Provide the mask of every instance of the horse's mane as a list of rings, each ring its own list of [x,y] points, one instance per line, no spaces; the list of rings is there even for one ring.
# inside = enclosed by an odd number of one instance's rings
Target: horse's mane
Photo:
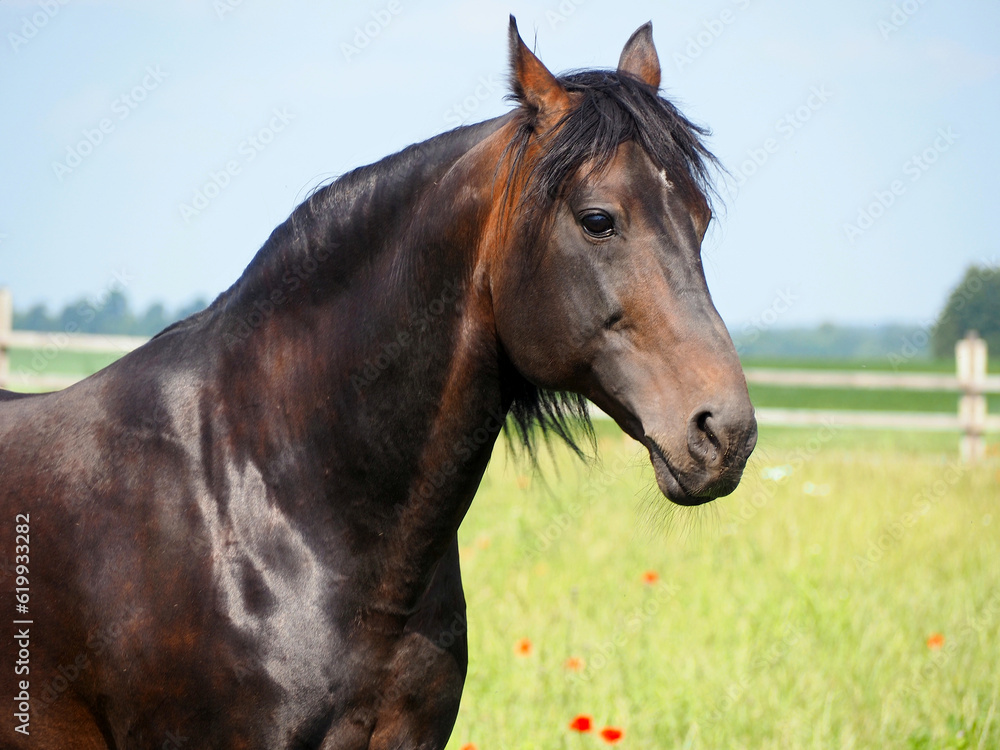
[[[559,79],[564,89],[580,100],[554,127],[545,143],[541,157],[530,171],[520,203],[544,210],[555,200],[568,177],[586,162],[593,161],[593,172],[598,172],[607,166],[621,144],[631,140],[638,143],[657,167],[666,171],[682,198],[689,203],[709,202],[714,195],[712,176],[718,161],[701,140],[710,133],[708,129],[695,124],[682,115],[675,106],[642,81],[613,71],[594,70],[570,73]],[[514,165],[522,162],[534,124],[528,112],[524,114],[517,138],[512,142]]]
[[[653,88],[635,78],[610,71],[585,71],[568,74],[558,79],[565,89],[579,98],[579,103],[555,125],[542,150],[541,156],[532,167],[523,166],[534,126],[530,113],[524,112],[517,136],[507,149],[512,167],[508,175],[506,198],[510,198],[516,182],[523,178],[524,187],[514,207],[525,219],[521,225],[522,239],[544,236],[549,209],[565,186],[568,178],[589,161],[595,173],[607,166],[622,143],[635,140],[659,169],[665,170],[678,193],[690,205],[710,209],[713,195],[712,175],[719,162],[701,140],[710,132],[686,119],[671,102],[659,96]],[[579,395],[540,388],[521,378],[509,416],[507,436],[518,441],[534,460],[537,432],[547,439],[551,432],[564,440],[579,455],[583,454],[576,437],[581,435],[593,446],[595,439],[586,399]],[[517,172],[527,169],[526,176]]]
[[[709,131],[685,118],[674,105],[640,80],[610,71],[586,71],[567,74],[558,80],[579,102],[559,122],[545,142],[540,158],[530,167],[525,167],[528,144],[534,132],[531,112],[518,112],[516,134],[507,148],[504,160],[511,168],[502,176],[503,200],[511,200],[516,182],[524,184],[512,208],[520,214],[522,237],[541,237],[549,210],[570,177],[585,163],[592,162],[595,172],[608,165],[621,144],[635,140],[658,168],[664,170],[685,202],[708,209],[713,192],[711,177],[717,161],[701,140]],[[236,282],[205,310],[162,331],[186,327],[238,304],[244,292],[261,296],[260,286],[279,275],[283,263],[336,236],[348,217],[354,222],[373,219],[382,227],[386,213],[372,208],[373,196],[377,195],[381,206],[393,205],[397,211],[413,191],[406,189],[450,163],[456,152],[468,147],[498,125],[496,120],[456,129],[348,173],[314,190],[270,236]],[[505,432],[510,443],[523,447],[533,462],[537,456],[537,435],[561,437],[578,455],[584,455],[577,439],[582,436],[593,447],[595,440],[586,399],[579,395],[540,388],[521,377],[511,366],[505,372],[512,403]],[[352,265],[365,262],[363,255],[339,256],[336,278],[325,283],[344,283]],[[524,248],[537,243],[517,243]]]

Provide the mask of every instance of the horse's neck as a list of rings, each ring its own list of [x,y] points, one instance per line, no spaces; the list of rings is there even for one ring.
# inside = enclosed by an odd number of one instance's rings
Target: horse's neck
[[[309,305],[325,298],[355,291],[356,277],[388,255],[397,267],[405,260],[409,249],[397,239],[408,227],[411,214],[429,186],[436,185],[458,161],[505,124],[511,116],[505,116],[447,133],[410,147],[375,164],[352,171],[308,198],[272,233],[239,280],[213,304],[230,318],[253,318],[263,299],[282,291],[291,304],[306,298],[301,292],[309,292]]]
[[[474,164],[454,158],[448,168],[420,167],[427,183],[404,176],[409,204],[388,210],[387,237],[372,236],[383,196],[353,194],[349,208],[360,216],[324,216],[298,210],[277,239],[307,243],[311,266],[274,263],[268,258],[256,261],[260,283],[229,309],[252,330],[227,350],[222,381],[240,386],[226,388],[231,420],[246,419],[252,401],[257,464],[274,464],[288,454],[288,443],[295,443],[303,465],[321,469],[319,498],[333,505],[333,514],[344,527],[371,529],[380,568],[394,572],[387,597],[401,602],[419,589],[430,565],[453,537],[480,480],[508,406],[501,393],[497,350],[488,285],[473,261],[491,210],[496,149]],[[499,126],[490,123],[466,142],[480,143]],[[347,278],[337,277],[338,264],[348,262]],[[327,238],[326,252],[312,239]],[[447,144],[432,144],[429,149],[447,150]],[[289,295],[273,294],[273,284]]]

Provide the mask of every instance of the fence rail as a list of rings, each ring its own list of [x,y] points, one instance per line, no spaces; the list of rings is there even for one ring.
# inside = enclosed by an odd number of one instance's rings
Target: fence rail
[[[988,415],[986,397],[987,393],[1000,393],[1000,376],[989,376],[986,371],[988,358],[986,343],[972,332],[956,344],[956,374],[850,372],[745,368],[748,383],[794,387],[936,391],[952,391],[960,393],[957,414],[902,412],[763,408],[756,411],[759,423],[781,426],[828,426],[929,431],[957,431],[961,433],[959,452],[964,461],[973,462],[985,456],[985,433],[1000,432],[1000,417]]]
[[[1000,375],[988,375],[986,371],[987,353],[985,342],[972,333],[956,345],[957,374],[852,372],[791,369],[744,368],[748,383],[789,387],[937,391],[952,391],[960,394],[957,414],[902,412],[762,408],[756,411],[760,424],[782,426],[828,426],[882,429],[948,431],[961,432],[960,453],[965,460],[975,461],[985,454],[984,435],[988,432],[1000,432],[1000,416],[987,415],[986,393],[1000,393]],[[12,331],[12,301],[10,291],[0,288],[0,388],[58,390],[76,382],[81,378],[33,372],[10,373],[8,352],[10,348],[24,349],[125,354],[148,341],[146,337]]]
[[[966,387],[957,375],[918,373],[897,374],[893,373],[824,371],[790,369],[770,369],[749,367],[744,369],[748,381],[760,384],[794,387],[827,387],[851,389],[868,389],[930,391],[963,391]],[[1000,376],[986,376],[982,381],[980,390],[987,393],[1000,392]]]

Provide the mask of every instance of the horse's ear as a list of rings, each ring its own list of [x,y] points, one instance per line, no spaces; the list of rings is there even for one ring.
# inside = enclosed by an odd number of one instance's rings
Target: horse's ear
[[[555,77],[528,48],[520,37],[514,16],[510,15],[509,44],[513,94],[520,103],[534,112],[543,129],[547,129],[556,123],[570,107],[569,95]]]
[[[659,61],[652,37],[652,22],[647,22],[633,33],[624,47],[619,61],[618,72],[629,75],[646,83],[654,89],[659,89],[661,77],[661,70]]]

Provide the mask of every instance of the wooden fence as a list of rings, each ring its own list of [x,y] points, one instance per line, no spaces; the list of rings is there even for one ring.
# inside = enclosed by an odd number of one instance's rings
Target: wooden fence
[[[951,431],[961,433],[960,452],[964,460],[974,461],[985,455],[985,433],[1000,432],[1000,417],[987,414],[986,393],[1000,393],[1000,376],[987,374],[987,349],[984,341],[972,334],[956,345],[956,375],[745,368],[746,377],[749,383],[795,387],[936,391],[952,391],[960,394],[957,414],[763,408],[757,410],[758,421],[765,425],[794,426],[823,426],[886,429]],[[22,390],[52,390],[67,387],[81,378],[46,374],[44,367],[62,351],[114,353],[124,354],[142,345],[147,339],[143,337],[12,331],[12,301],[10,291],[0,288],[0,387]],[[39,367],[19,372],[10,372],[8,352],[10,348],[30,349],[40,353]]]
[[[757,408],[758,421],[762,424],[785,426],[821,426],[909,430],[952,431],[961,433],[959,451],[964,461],[976,461],[985,456],[985,433],[1000,432],[1000,416],[990,416],[987,411],[986,393],[1000,393],[1000,376],[987,375],[988,354],[986,343],[972,332],[956,344],[956,374],[852,372],[779,369],[744,368],[748,383],[794,387],[934,391],[950,391],[959,393],[957,414],[904,412]]]

